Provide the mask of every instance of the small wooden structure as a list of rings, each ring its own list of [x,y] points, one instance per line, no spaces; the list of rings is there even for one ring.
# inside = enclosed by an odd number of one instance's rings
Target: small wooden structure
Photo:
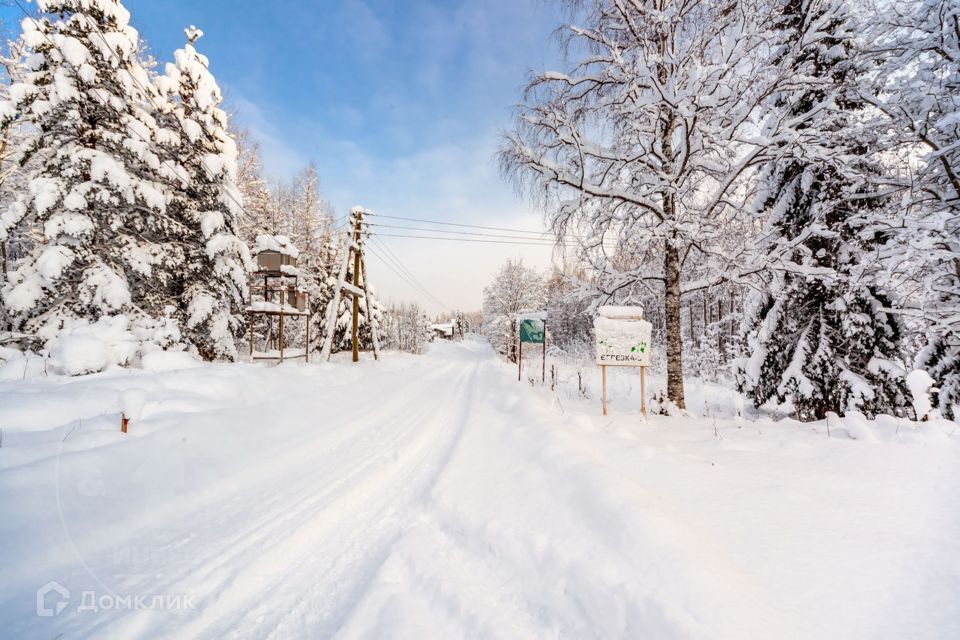
[[[303,358],[305,362],[309,362],[310,327],[309,322],[309,294],[300,287],[297,263],[299,253],[285,236],[259,235],[255,247],[257,270],[251,276],[251,303],[246,310],[249,317],[249,351],[251,360],[272,360],[282,362],[286,360]],[[298,349],[290,350],[286,344],[286,321],[304,321],[305,339],[302,351]],[[255,325],[258,319],[263,319],[267,326],[267,351],[258,354],[255,350]],[[275,318],[278,324],[276,339],[272,338]]]

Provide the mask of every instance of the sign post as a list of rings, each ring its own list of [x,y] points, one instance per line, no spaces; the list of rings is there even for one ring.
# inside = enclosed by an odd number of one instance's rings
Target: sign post
[[[641,379],[640,389],[641,393],[641,411],[646,417],[645,384],[645,369],[651,365],[651,349],[652,325],[643,319],[643,311],[641,307],[622,307],[604,306],[599,309],[599,316],[594,321],[596,340],[597,361],[602,369],[603,391],[603,415],[607,415],[606,388],[606,370],[608,366],[639,367]]]
[[[546,312],[521,314],[518,319],[519,321],[519,330],[518,381],[522,380],[522,364],[523,344],[526,343],[542,345],[543,352],[542,369],[542,382],[545,382],[546,327]]]

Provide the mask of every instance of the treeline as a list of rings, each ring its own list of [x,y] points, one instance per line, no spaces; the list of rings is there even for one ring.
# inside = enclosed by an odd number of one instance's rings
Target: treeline
[[[571,25],[561,30],[570,56],[568,69],[537,74],[524,92],[514,129],[506,136],[500,156],[504,172],[541,205],[570,266],[563,270],[596,301],[641,304],[662,332],[669,398],[679,410],[685,406],[684,375],[691,352],[732,364],[738,387],[756,404],[790,401],[800,419],[822,419],[829,411],[913,415],[906,375],[913,368],[928,372],[940,411],[949,416],[960,401],[960,108],[956,100],[960,86],[960,11],[955,0],[873,2],[765,0],[678,2],[592,0],[569,3]]]

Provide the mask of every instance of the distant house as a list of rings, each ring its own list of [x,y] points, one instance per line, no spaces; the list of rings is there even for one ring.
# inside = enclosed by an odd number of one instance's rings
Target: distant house
[[[450,322],[431,325],[431,329],[434,333],[434,337],[449,340],[453,340],[455,329],[455,323],[451,320]]]

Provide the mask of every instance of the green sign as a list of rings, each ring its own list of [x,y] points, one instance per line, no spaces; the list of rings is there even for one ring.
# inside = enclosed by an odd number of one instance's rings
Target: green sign
[[[520,321],[519,332],[521,343],[528,343],[543,344],[545,340],[545,324],[543,320],[537,319],[525,319]]]

